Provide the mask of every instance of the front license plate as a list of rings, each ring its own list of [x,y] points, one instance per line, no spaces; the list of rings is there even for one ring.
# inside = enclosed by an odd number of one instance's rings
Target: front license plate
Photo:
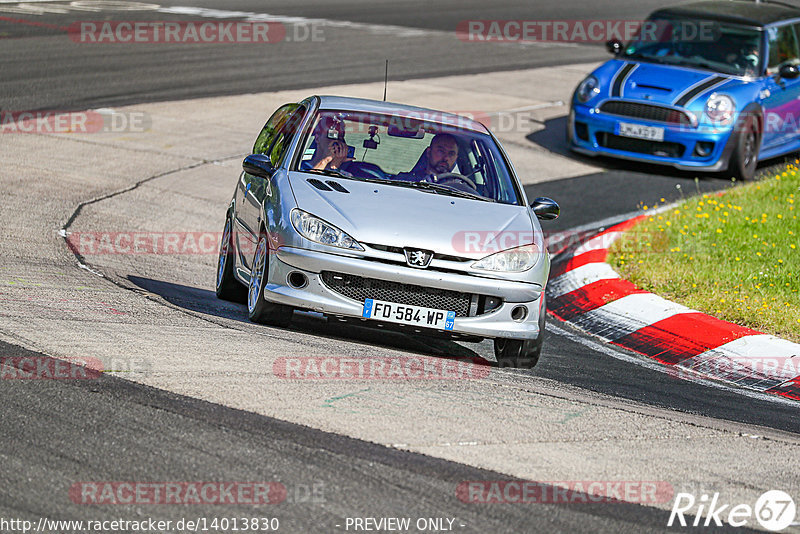
[[[369,299],[365,299],[362,316],[365,318],[403,324],[453,331],[455,315],[455,311],[449,311]]]
[[[664,128],[647,126],[621,122],[617,122],[617,135],[626,137],[657,141],[663,141],[664,137]]]

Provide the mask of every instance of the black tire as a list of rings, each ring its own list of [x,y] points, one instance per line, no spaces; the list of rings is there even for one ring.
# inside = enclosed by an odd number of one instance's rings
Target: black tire
[[[546,303],[543,301],[539,318],[539,335],[534,339],[525,340],[498,338],[494,339],[494,348],[495,356],[497,361],[496,366],[501,368],[506,367],[525,369],[529,369],[536,366],[540,358],[545,334],[546,312]],[[544,293],[540,298],[545,299]]]
[[[496,366],[501,368],[508,367],[514,368],[527,369],[535,367],[538,362],[541,353],[542,345],[538,338],[534,340],[520,340],[512,339],[498,338],[494,340],[494,350],[497,361]]]
[[[745,118],[741,119],[739,123],[740,127],[734,150],[731,155],[729,163],[729,171],[738,179],[744,181],[751,180],[754,178],[757,165],[758,153],[760,141],[760,137],[757,120],[753,116],[748,114]]]
[[[292,319],[293,308],[284,305],[266,301],[263,297],[264,288],[268,275],[270,257],[267,236],[262,232],[257,245],[253,260],[249,286],[247,295],[248,317],[251,321],[258,323],[284,327],[289,325]]]
[[[216,281],[216,294],[218,298],[234,302],[245,303],[247,296],[247,288],[236,279],[233,272],[235,258],[234,253],[232,225],[230,216],[227,216],[222,238],[220,248]]]

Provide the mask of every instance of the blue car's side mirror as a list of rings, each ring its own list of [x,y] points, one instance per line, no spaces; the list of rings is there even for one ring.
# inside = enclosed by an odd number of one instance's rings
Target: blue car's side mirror
[[[606,42],[606,47],[609,52],[616,56],[620,54],[623,47],[623,43],[617,39],[613,39]]]
[[[779,74],[780,78],[785,79],[794,79],[800,76],[800,69],[797,65],[791,64],[782,64],[779,69]]]
[[[245,158],[242,165],[245,172],[252,175],[264,178],[269,179],[275,171],[275,168],[267,155],[259,154],[252,154]]]

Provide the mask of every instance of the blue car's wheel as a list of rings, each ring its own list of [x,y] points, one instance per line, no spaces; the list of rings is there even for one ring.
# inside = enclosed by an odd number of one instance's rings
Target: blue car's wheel
[[[729,169],[737,179],[746,181],[752,179],[755,175],[758,158],[760,139],[756,120],[752,115],[748,115],[739,122],[739,132],[735,148],[731,156],[729,164]]]
[[[253,261],[247,298],[248,312],[249,319],[254,322],[276,326],[288,326],[292,319],[293,309],[287,306],[266,301],[263,295],[269,272],[269,249],[266,235],[262,233],[259,239]]]

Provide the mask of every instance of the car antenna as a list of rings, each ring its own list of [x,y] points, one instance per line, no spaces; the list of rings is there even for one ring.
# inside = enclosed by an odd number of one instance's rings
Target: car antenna
[[[389,61],[390,60],[386,59],[385,66],[385,78],[384,91],[383,100],[385,103],[387,96],[388,74],[388,67]]]

